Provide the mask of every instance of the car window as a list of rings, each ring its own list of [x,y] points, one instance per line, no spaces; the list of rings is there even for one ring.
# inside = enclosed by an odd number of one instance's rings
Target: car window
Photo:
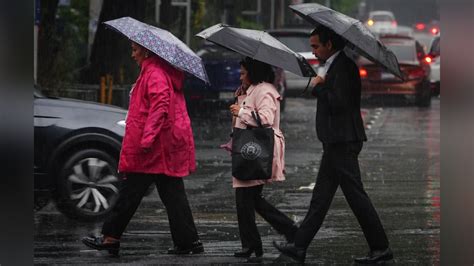
[[[311,51],[311,48],[309,44],[309,37],[307,36],[276,36],[278,37],[274,37],[291,49],[296,52],[307,52]]]
[[[381,22],[384,21],[384,22],[388,21],[392,21],[392,17],[391,17],[388,15],[374,15],[373,14],[372,19],[377,22]]]
[[[399,62],[400,61],[417,61],[415,45],[410,45],[398,43],[386,43],[387,48],[394,52]]]
[[[433,41],[430,51],[430,54],[433,55],[437,56],[440,55],[440,38],[435,38]]]

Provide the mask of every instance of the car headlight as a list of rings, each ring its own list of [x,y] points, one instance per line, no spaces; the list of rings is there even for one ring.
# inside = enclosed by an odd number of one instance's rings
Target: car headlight
[[[120,126],[125,127],[126,123],[125,120],[119,120],[121,121],[117,121],[116,124]]]

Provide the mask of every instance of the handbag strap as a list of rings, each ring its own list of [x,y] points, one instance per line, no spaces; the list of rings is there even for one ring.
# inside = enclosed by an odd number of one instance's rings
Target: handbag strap
[[[263,126],[261,122],[260,116],[259,116],[258,112],[253,111],[251,112],[252,116],[257,123],[258,127],[263,128]]]

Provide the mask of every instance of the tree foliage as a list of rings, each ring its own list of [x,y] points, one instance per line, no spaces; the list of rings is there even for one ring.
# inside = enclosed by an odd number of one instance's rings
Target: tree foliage
[[[50,79],[54,73],[54,67],[55,63],[54,56],[60,48],[61,42],[56,36],[55,31],[56,13],[58,4],[58,0],[52,0],[41,3],[41,20],[39,25],[38,40],[38,66],[37,83],[46,87],[50,86]]]
[[[103,22],[121,17],[128,16],[141,21],[145,21],[147,2],[142,0],[104,0],[99,19],[98,27],[92,47],[90,59],[90,66],[85,69],[82,74],[82,81],[89,83],[99,83],[101,77],[108,74],[113,76],[115,83],[129,83],[136,79],[137,68],[133,60],[130,60],[130,42],[123,36],[114,31],[107,28],[103,25]]]
[[[331,8],[347,15],[355,17],[354,16],[355,14],[360,0],[332,0],[331,7]]]
[[[54,91],[60,87],[60,84],[70,82],[77,82],[79,78],[81,69],[85,67],[87,63],[88,26],[89,22],[88,15],[89,9],[89,5],[88,1],[76,0],[71,1],[69,5],[58,5],[58,1],[41,1],[41,18],[39,27],[38,46],[38,74],[37,83],[50,91]]]

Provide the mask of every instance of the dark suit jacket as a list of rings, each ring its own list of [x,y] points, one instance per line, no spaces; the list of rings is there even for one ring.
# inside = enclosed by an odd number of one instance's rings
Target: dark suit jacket
[[[365,141],[367,140],[360,111],[361,84],[358,67],[351,59],[349,59],[342,50],[334,60],[327,72],[324,84],[319,84],[313,88],[312,94],[317,97],[316,131],[319,140],[324,143],[330,143],[360,141]]]

